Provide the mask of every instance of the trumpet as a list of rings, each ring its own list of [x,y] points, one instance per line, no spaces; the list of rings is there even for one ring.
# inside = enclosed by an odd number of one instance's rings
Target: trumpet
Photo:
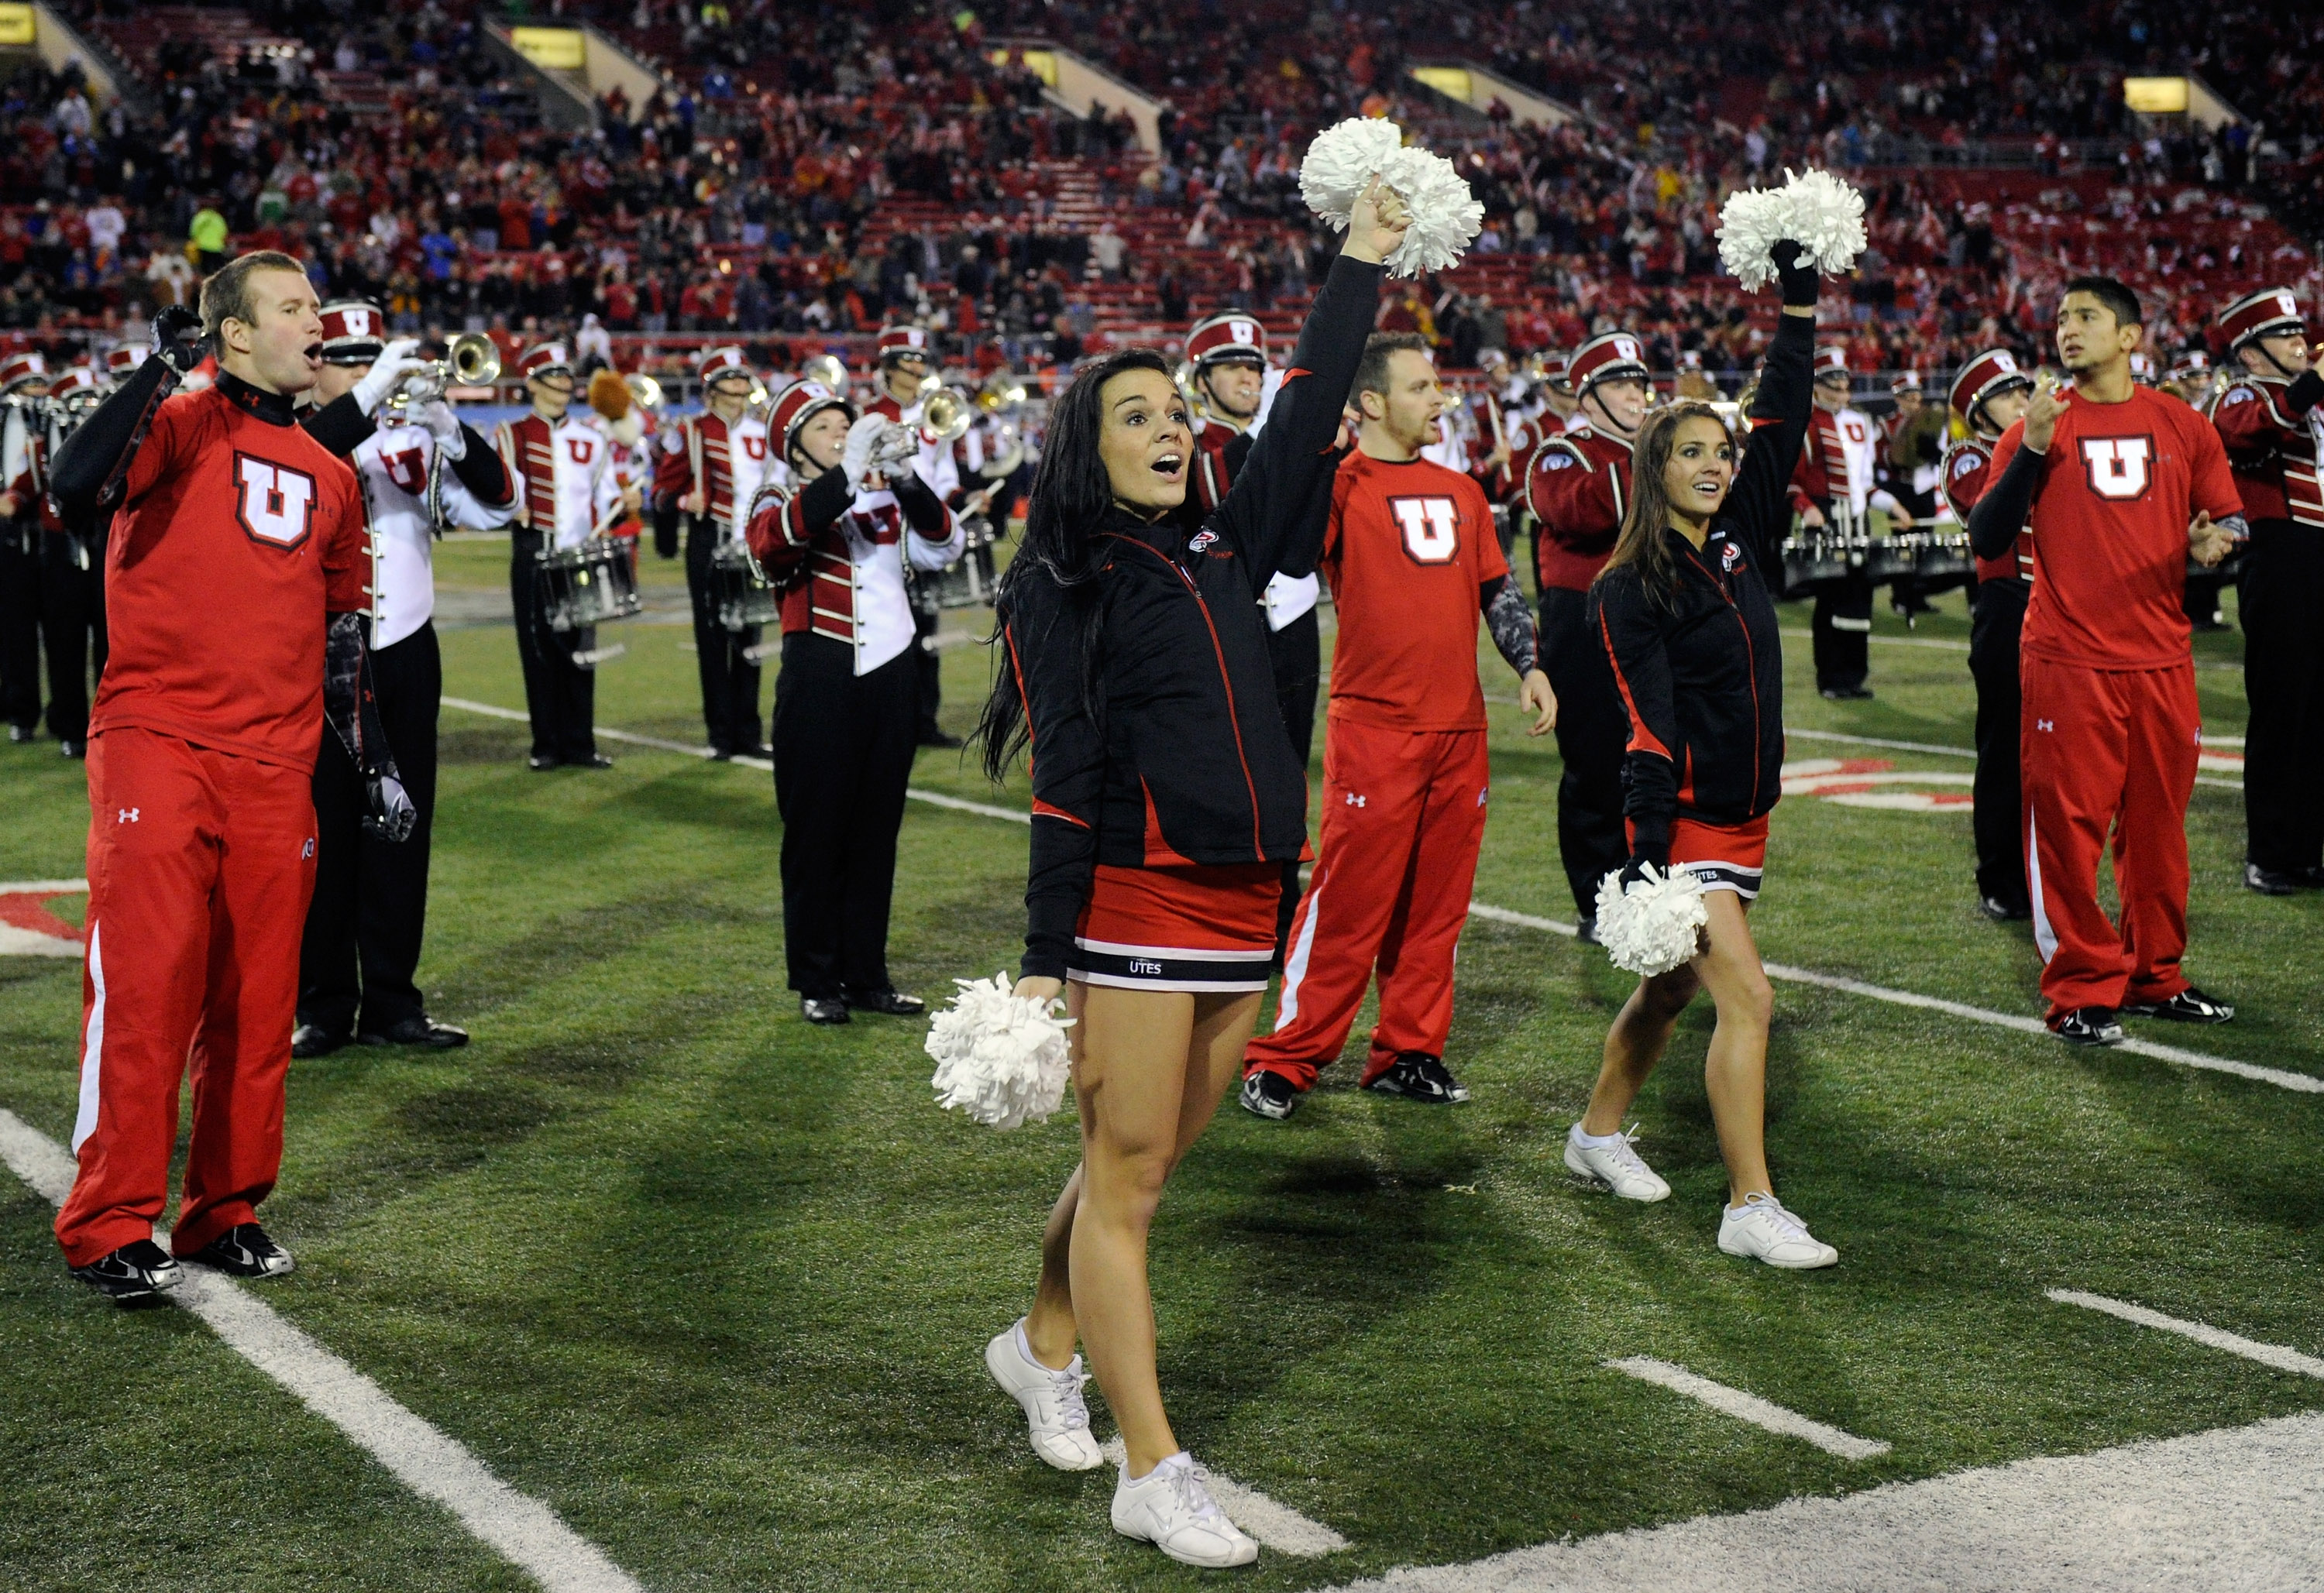
[[[1028,390],[1025,382],[1012,372],[1003,369],[995,371],[982,382],[976,395],[976,403],[980,409],[991,412],[1021,405],[1027,401]]]
[[[801,365],[799,374],[801,379],[817,382],[837,396],[845,397],[851,385],[846,365],[838,358],[828,354],[811,357]]]
[[[390,408],[398,411],[441,400],[451,386],[488,387],[497,382],[503,371],[498,349],[490,337],[479,333],[464,333],[452,340],[447,359],[429,362],[410,375],[387,401]]]
[[[933,441],[949,443],[966,434],[973,418],[971,405],[956,391],[944,385],[941,376],[932,375],[923,380],[916,396],[922,411],[921,429]]]

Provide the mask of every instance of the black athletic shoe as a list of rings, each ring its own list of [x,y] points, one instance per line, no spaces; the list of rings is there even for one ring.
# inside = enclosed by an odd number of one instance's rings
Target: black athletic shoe
[[[300,1024],[294,1030],[291,1045],[291,1054],[294,1059],[309,1059],[328,1055],[349,1043],[346,1035],[332,1035],[317,1025]]]
[[[2005,900],[1999,898],[1988,896],[1980,898],[1979,910],[1988,918],[1997,922],[2023,921],[2032,916],[2030,904]]]
[[[84,760],[86,756],[86,741],[74,739],[66,739],[60,741],[59,746],[61,756],[67,760]]]
[[[1273,1071],[1259,1070],[1245,1074],[1240,1094],[1240,1103],[1246,1110],[1264,1119],[1279,1121],[1288,1119],[1296,1110],[1302,1093],[1287,1078]]]
[[[235,1225],[200,1249],[182,1258],[244,1279],[284,1275],[294,1270],[295,1263],[290,1253],[271,1238],[255,1221]]]
[[[1580,917],[1576,928],[1576,938],[1582,944],[1594,945],[1602,944],[1598,933],[1595,915],[1590,915]]]
[[[528,757],[528,768],[534,772],[544,772],[552,770],[559,767],[561,761],[554,756],[541,754],[534,754]]]
[[[922,999],[899,992],[892,988],[883,988],[876,990],[843,990],[842,999],[846,1008],[887,1016],[915,1017],[924,1014],[927,1007]]]
[[[614,767],[614,761],[604,755],[594,753],[585,759],[566,760],[565,766],[577,769],[595,770],[609,769]]]
[[[2278,897],[2293,895],[2307,880],[2299,873],[2266,870],[2256,864],[2247,863],[2245,871],[2244,881],[2247,889],[2264,895]]]
[[[470,1039],[467,1031],[456,1026],[438,1023],[422,1014],[403,1019],[381,1030],[357,1033],[357,1041],[367,1045],[410,1045],[445,1050],[465,1046]]]
[[[773,749],[769,745],[761,743],[750,747],[737,750],[732,756],[738,758],[745,757],[770,760],[774,757]]]
[[[17,744],[29,743],[37,738],[37,729],[33,726],[11,723],[8,728],[8,735],[10,742]]]
[[[120,1248],[88,1265],[71,1268],[73,1275],[124,1305],[151,1301],[182,1285],[184,1274],[176,1259],[148,1238]]]
[[[2126,1038],[2115,1008],[2093,1006],[2073,1009],[2052,1022],[2050,1027],[2056,1036],[2069,1045],[2086,1047],[2108,1046],[2120,1044]]]
[[[1400,1054],[1389,1068],[1364,1086],[1372,1091],[1400,1096],[1427,1104],[1448,1104],[1467,1101],[1470,1092],[1450,1073],[1440,1058],[1422,1053],[1409,1052]]]
[[[2159,1003],[2134,999],[2126,1000],[2120,1010],[2124,1016],[2156,1018],[2170,1021],[2203,1025],[2223,1024],[2234,1018],[2236,1007],[2213,998],[2191,985]]]
[[[800,1006],[803,1017],[814,1025],[841,1025],[851,1022],[848,1005],[837,997],[824,998],[802,997]]]

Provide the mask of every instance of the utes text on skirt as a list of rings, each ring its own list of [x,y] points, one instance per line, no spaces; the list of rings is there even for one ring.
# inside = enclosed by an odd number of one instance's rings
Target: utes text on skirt
[[[2187,937],[2185,906],[2190,878],[2185,819],[2198,767],[2200,723],[2192,663],[2146,670],[2094,670],[2028,653],[2023,659],[2022,748],[2028,883],[2037,947],[2044,959],[2042,989],[2052,1021],[2082,1007],[2119,1008],[2127,997],[2162,1002],[2188,987],[2180,966]],[[2119,928],[2108,919],[2098,898],[2098,865],[2110,830],[2121,918]]]
[[[1276,1029],[1246,1048],[1246,1070],[1278,1073],[1304,1091],[1312,1088],[1320,1068],[1337,1059],[1377,969],[1380,1013],[1361,1082],[1369,1083],[1407,1051],[1441,1057],[1452,1020],[1454,950],[1467,914],[1486,817],[1489,776],[1484,731],[1417,732],[1334,718],[1327,735],[1319,859],[1293,924]]]
[[[1100,864],[1095,869],[1090,897],[1077,922],[1067,978],[1088,984],[1163,991],[1204,993],[1261,991],[1268,983],[1283,879],[1280,865],[1264,861],[1246,864],[1128,867]]]
[[[54,1227],[69,1262],[79,1266],[151,1234],[163,1216],[168,1173],[176,1136],[180,1079],[191,1058],[193,1128],[172,1248],[182,1257],[254,1216],[279,1174],[300,935],[314,880],[316,842],[309,773],[283,764],[224,753],[141,728],[122,725],[98,733],[89,746],[88,939],[78,1107],[72,1137],[80,1173]]]

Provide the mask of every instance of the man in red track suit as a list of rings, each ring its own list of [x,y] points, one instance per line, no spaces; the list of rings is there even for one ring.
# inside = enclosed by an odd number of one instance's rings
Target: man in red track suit
[[[53,461],[51,487],[69,516],[115,509],[106,566],[112,649],[90,720],[88,953],[78,1109],[72,1137],[79,1173],[54,1228],[77,1276],[119,1300],[145,1298],[180,1281],[175,1258],[154,1244],[176,1129],[180,1076],[192,1065],[194,1124],[172,1247],[177,1257],[249,1277],[289,1272],[292,1262],[254,1218],[278,1174],[301,936],[317,865],[311,778],[327,716],[367,782],[374,826],[401,840],[414,817],[363,700],[369,552],[359,489],[350,470],[293,421],[291,397],[316,382],[324,333],[312,288],[296,260],[264,251],[235,260],[204,284],[200,318],[222,372],[215,387],[171,396],[198,355],[184,311],[166,311],[156,327],[157,353],[78,429]]]
[[[1424,339],[1409,333],[1373,335],[1354,382],[1361,422],[1357,447],[1338,468],[1321,567],[1333,592],[1340,622],[1331,679],[1320,856],[1291,929],[1276,1031],[1247,1046],[1242,1104],[1263,1118],[1286,1119],[1322,1067],[1337,1058],[1376,969],[1381,1009],[1361,1085],[1435,1104],[1468,1098],[1441,1060],[1452,1017],[1453,952],[1466,914],[1486,814],[1489,780],[1484,705],[1474,658],[1480,614],[1520,681],[1533,735],[1549,732],[1556,711],[1530,613],[1501,554],[1484,493],[1472,478],[1419,457],[1436,436],[1444,399]]]
[[[2071,1045],[2118,1044],[2120,1013],[2199,1023],[2227,1022],[2235,1009],[2193,988],[2181,972],[2189,870],[2184,818],[2196,772],[2200,726],[2183,592],[2188,553],[2214,565],[2241,529],[2241,505],[2218,433],[2182,401],[2134,382],[2128,358],[2144,336],[2136,295],[2107,277],[2080,277],[2066,284],[2055,339],[2072,389],[2043,388],[1995,447],[1991,483],[1971,513],[1971,540],[1979,557],[1998,558],[2030,527],[2035,573],[2023,630],[2021,731],[2027,877],[2051,1028]],[[2120,928],[2107,919],[2098,898],[2096,871],[2111,828]]]

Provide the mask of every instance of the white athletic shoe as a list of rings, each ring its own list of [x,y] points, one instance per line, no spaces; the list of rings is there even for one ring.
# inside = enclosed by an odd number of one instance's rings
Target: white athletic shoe
[[[1145,1477],[1132,1481],[1124,1464],[1111,1510],[1111,1525],[1126,1536],[1152,1542],[1172,1559],[1197,1567],[1223,1568],[1252,1563],[1259,1554],[1258,1544],[1240,1532],[1210,1496],[1204,1470],[1183,1450],[1165,1459]]]
[[[1837,1249],[1812,1238],[1803,1221],[1771,1194],[1755,1193],[1748,1196],[1743,1208],[1724,1207],[1718,1241],[1719,1248],[1725,1253],[1760,1260],[1778,1268],[1804,1270],[1831,1266],[1839,1259]]]
[[[1017,1400],[1026,1413],[1031,1446],[1038,1456],[1051,1467],[1069,1472],[1096,1469],[1102,1461],[1102,1449],[1091,1432],[1089,1413],[1081,1391],[1085,1378],[1078,1354],[1064,1369],[1047,1368],[1032,1358],[1022,1334],[1023,1319],[989,1341],[983,1360],[999,1387]]]
[[[1570,1129],[1563,1157],[1568,1169],[1609,1190],[1619,1198],[1644,1202],[1661,1202],[1671,1193],[1670,1186],[1649,1168],[1633,1148],[1637,1130],[1612,1135],[1610,1144],[1585,1144],[1582,1127],[1578,1122]]]

